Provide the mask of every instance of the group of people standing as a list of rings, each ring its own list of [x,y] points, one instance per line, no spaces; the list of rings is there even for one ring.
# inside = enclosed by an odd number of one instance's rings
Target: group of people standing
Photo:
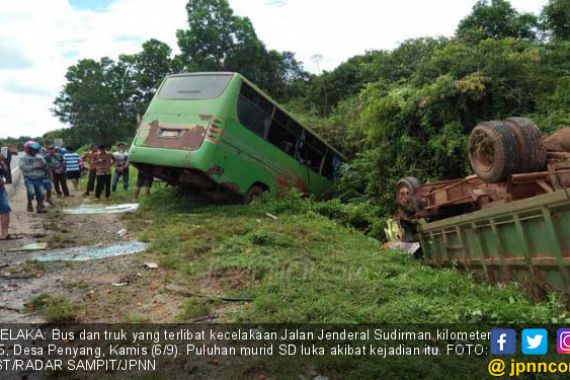
[[[110,198],[111,192],[116,192],[121,179],[123,188],[126,192],[129,187],[129,162],[125,144],[121,143],[117,145],[117,150],[113,153],[107,151],[105,145],[92,144],[91,148],[81,157],[88,171],[88,176],[87,187],[84,196],[89,196],[94,190],[96,199],[99,199],[104,192],[106,198]],[[153,177],[145,174],[139,171],[138,174],[134,194],[135,199],[137,200],[143,187],[148,195],[153,183]],[[112,170],[114,165],[115,171]]]
[[[19,166],[24,178],[28,196],[28,211],[34,211],[33,202],[35,198],[37,205],[36,210],[39,214],[46,212],[45,202],[52,204],[52,183],[58,197],[70,197],[70,192],[67,181],[71,181],[75,191],[79,190],[79,182],[83,170],[87,169],[89,174],[86,189],[84,196],[89,196],[94,190],[97,201],[104,194],[106,198],[110,198],[111,191],[115,192],[119,182],[122,178],[124,191],[129,189],[129,162],[125,144],[118,144],[117,151],[113,153],[109,152],[104,144],[93,144],[87,152],[81,157],[71,148],[59,148],[51,146],[45,151],[38,142],[30,141],[24,145],[25,155],[20,158]],[[135,191],[135,198],[140,194],[140,177],[146,177],[140,172]],[[142,185],[150,188],[152,181],[151,176],[151,183],[146,182]],[[115,168],[113,179],[113,167]]]
[[[53,188],[58,197],[71,197],[68,181],[72,182],[73,190],[78,191],[80,187],[79,181],[84,171],[88,171],[87,187],[84,196],[89,196],[93,191],[97,200],[104,194],[106,198],[110,198],[112,192],[116,191],[119,183],[122,179],[123,190],[127,191],[129,187],[129,162],[125,144],[119,143],[115,152],[108,152],[104,144],[92,144],[89,150],[82,156],[75,152],[73,148],[60,148],[52,145],[45,149],[38,143],[34,141],[28,141],[24,146],[24,155],[19,157],[19,166],[23,177],[27,195],[27,211],[34,212],[34,200],[36,204],[35,212],[40,213],[46,213],[46,203],[52,205],[52,192]],[[11,210],[5,186],[6,183],[11,183],[11,171],[9,157],[0,156],[0,211],[1,241],[11,238],[8,233]],[[144,173],[139,170],[134,194],[135,200],[139,197],[142,188],[147,196],[152,186],[154,178]]]

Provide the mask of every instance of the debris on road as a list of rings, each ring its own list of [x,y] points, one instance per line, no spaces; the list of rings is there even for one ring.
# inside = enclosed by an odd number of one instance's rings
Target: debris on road
[[[145,267],[149,269],[158,269],[159,267],[157,263],[151,262],[148,262],[144,263]]]
[[[17,274],[5,273],[7,274],[0,275],[0,278],[6,280],[29,280],[27,279],[37,278],[38,276],[31,274]]]
[[[265,216],[270,218],[274,220],[278,220],[278,217],[272,214],[267,212],[265,215]]]
[[[93,247],[79,247],[60,249],[39,253],[30,257],[29,260],[44,261],[84,261],[101,259],[144,252],[147,248],[147,244],[137,241],[129,241],[131,242],[122,243],[104,247],[97,246]]]
[[[127,235],[128,231],[126,228],[122,228],[124,229],[119,230],[116,234],[118,238],[123,238]]]
[[[384,248],[386,248],[394,250],[402,251],[411,255],[415,254],[420,248],[420,244],[419,242],[415,242],[409,243],[398,241],[391,241],[384,244]]]
[[[165,289],[174,293],[189,297],[199,297],[213,299],[217,299],[230,302],[250,302],[254,300],[253,298],[249,297],[241,297],[221,296],[213,294],[206,294],[196,293],[175,285],[166,285]]]
[[[204,316],[195,318],[191,320],[191,323],[203,322],[204,321],[216,319],[220,316],[217,314],[212,314],[210,315]]]
[[[109,206],[99,205],[80,205],[79,207],[68,209],[63,209],[62,212],[69,215],[81,215],[104,214],[115,214],[122,213],[133,212],[137,210],[139,205],[138,203],[129,203],[129,204],[107,205]]]
[[[14,252],[33,251],[38,251],[47,249],[48,245],[48,243],[44,242],[33,242],[35,243],[30,243],[15,247],[7,250],[9,252]]]
[[[128,284],[128,282],[121,282],[117,283],[112,283],[112,286],[116,287],[120,287],[127,286]]]
[[[14,311],[19,313],[23,311],[23,309],[20,309],[7,306],[3,305],[0,305],[0,309],[6,309],[4,310]]]

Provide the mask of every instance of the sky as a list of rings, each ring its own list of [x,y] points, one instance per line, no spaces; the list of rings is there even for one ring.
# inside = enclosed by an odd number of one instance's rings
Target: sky
[[[0,137],[29,135],[38,136],[48,131],[65,127],[52,113],[53,101],[65,83],[65,74],[68,67],[85,58],[99,59],[104,56],[115,59],[121,54],[131,54],[139,52],[144,41],[153,37],[166,43],[177,53],[176,30],[187,29],[186,0],[3,0],[0,11]],[[309,72],[318,73],[324,70],[331,70],[350,57],[370,50],[393,49],[406,39],[427,36],[452,36],[460,20],[468,14],[477,0],[228,0],[236,15],[250,18],[259,37],[269,49],[293,51]],[[521,12],[539,13],[547,0],[511,0],[512,5]],[[318,61],[313,58],[317,55],[321,57]]]

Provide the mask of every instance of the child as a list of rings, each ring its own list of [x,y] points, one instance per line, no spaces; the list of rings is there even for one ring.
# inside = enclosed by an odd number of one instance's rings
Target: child
[[[30,213],[34,211],[32,203],[35,197],[37,204],[37,213],[46,213],[44,199],[45,201],[44,180],[49,177],[48,168],[45,159],[38,154],[41,149],[41,145],[34,141],[28,141],[24,146],[25,155],[19,159],[19,166],[24,178],[28,199],[27,209]]]
[[[71,180],[75,191],[77,191],[79,187],[79,180],[81,176],[80,163],[80,156],[74,152],[73,148],[68,147],[65,152],[63,156],[65,164],[67,178]]]

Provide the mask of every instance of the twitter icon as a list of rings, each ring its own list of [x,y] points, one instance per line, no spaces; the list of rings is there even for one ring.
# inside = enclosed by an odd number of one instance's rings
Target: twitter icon
[[[543,355],[547,353],[548,349],[548,334],[546,329],[523,329],[521,342],[522,346],[522,353],[526,355]]]

